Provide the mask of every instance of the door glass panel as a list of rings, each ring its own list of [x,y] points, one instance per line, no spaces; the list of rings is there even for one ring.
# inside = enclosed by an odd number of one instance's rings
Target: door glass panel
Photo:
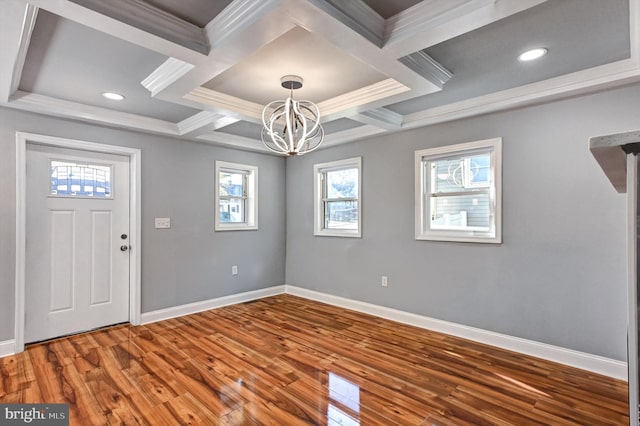
[[[50,160],[51,178],[51,186],[50,195],[59,196],[108,198],[112,197],[111,189],[112,187],[112,167],[108,165],[84,164],[66,161]]]

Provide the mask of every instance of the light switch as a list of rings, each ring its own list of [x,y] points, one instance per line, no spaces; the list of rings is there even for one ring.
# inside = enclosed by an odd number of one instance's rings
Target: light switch
[[[170,228],[170,218],[155,218],[155,228],[158,229],[166,229]]]

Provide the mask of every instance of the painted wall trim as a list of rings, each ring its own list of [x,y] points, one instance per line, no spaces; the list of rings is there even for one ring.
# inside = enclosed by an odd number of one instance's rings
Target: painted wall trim
[[[286,293],[297,296],[377,316],[383,318],[454,336],[463,338],[532,356],[567,365],[622,380],[627,382],[627,363],[595,355],[498,333],[402,311],[382,306],[345,298],[286,284]]]
[[[263,298],[285,293],[372,315],[425,329],[443,333],[462,338],[567,365],[611,377],[620,380],[627,381],[627,362],[620,361],[556,346],[445,321],[369,303],[346,298],[290,285],[278,285],[270,287],[157,310],[141,314],[140,323],[142,325]],[[0,342],[0,357],[8,356],[17,353],[14,340]]]
[[[277,295],[285,292],[285,285],[279,285],[270,287],[206,300],[157,310],[141,314],[141,324],[147,324],[213,309]]]
[[[8,340],[4,341],[0,341],[0,358],[3,357],[13,355],[16,353],[15,350],[15,340]]]

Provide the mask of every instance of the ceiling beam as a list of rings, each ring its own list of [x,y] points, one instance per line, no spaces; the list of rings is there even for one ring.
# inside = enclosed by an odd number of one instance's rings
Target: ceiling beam
[[[391,78],[373,84],[335,97],[322,102],[318,104],[320,111],[323,116],[327,116],[341,111],[359,107],[366,108],[367,105],[383,99],[386,101],[389,97],[407,92],[409,88]]]
[[[273,153],[264,146],[261,141],[257,139],[253,139],[227,133],[213,131],[196,137],[196,140],[212,143],[219,145],[227,145],[237,149],[237,148],[268,153],[273,155]]]
[[[442,88],[446,82],[450,80],[453,74],[429,55],[423,51],[419,51],[398,59],[402,63],[432,83]]]
[[[365,125],[326,135],[322,144],[318,149],[322,149],[337,145],[354,141],[387,132],[383,129],[377,126]]]
[[[149,117],[68,101],[37,94],[17,91],[4,106],[16,109],[39,113],[64,118],[74,119],[82,121],[147,132],[171,136],[178,136],[178,126],[174,123]]]
[[[151,92],[151,95],[154,96],[193,69],[194,65],[185,62],[175,58],[169,58],[141,82],[142,86]]]
[[[252,102],[219,92],[203,87],[198,87],[183,97],[187,100],[197,102],[202,105],[207,105],[209,110],[215,111],[217,109],[225,113],[238,116],[244,120],[254,122],[259,122],[262,117],[263,106]]]
[[[210,132],[230,125],[239,121],[238,119],[218,112],[210,111],[202,111],[178,123],[178,129],[181,136],[188,137],[196,137],[201,135],[206,132]]]
[[[604,90],[640,81],[640,67],[636,60],[628,59],[607,64],[537,82],[514,88],[421,111],[404,116],[403,128],[415,128],[508,109],[579,95],[590,93],[596,90]]]
[[[0,35],[3,40],[3,47],[0,51],[0,102],[8,102],[11,96],[18,90],[26,57],[38,11],[37,7],[30,5],[26,5],[17,1],[9,0],[3,4],[0,16]]]
[[[274,8],[280,4],[283,0],[235,0],[210,22],[206,25],[205,29],[206,35],[212,49],[220,46],[226,43],[231,39],[242,33],[255,24],[258,20],[272,12]]]
[[[179,43],[135,26],[76,3],[70,0],[18,0],[25,4],[28,3],[67,19],[145,48],[182,61],[196,65],[200,64],[207,58],[206,54],[186,47]],[[88,0],[98,3],[111,4],[111,1]],[[205,34],[202,29],[198,29],[202,34],[203,39]]]
[[[353,116],[348,117],[351,119],[386,130],[398,130],[402,128],[403,116],[388,109],[384,108],[377,108],[371,110],[365,111]]]
[[[360,0],[338,1],[334,0],[310,0],[314,5],[379,47],[382,47],[384,39],[385,20],[365,3],[364,1]]]
[[[207,54],[209,50],[209,44],[203,29],[179,18],[167,12],[141,0],[68,0],[74,3],[142,30],[202,54]]]
[[[412,7],[386,20],[385,33],[386,40],[383,50],[390,52],[397,58],[405,56],[474,30],[545,2],[545,0],[424,0]]]

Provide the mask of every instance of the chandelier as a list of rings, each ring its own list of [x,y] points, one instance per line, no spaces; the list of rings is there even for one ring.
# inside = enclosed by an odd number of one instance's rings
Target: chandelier
[[[297,101],[293,99],[293,91],[302,87],[304,81],[300,76],[288,75],[281,78],[282,87],[290,90],[290,97],[285,100],[278,100],[267,104],[263,110],[262,116],[263,126],[261,134],[262,141],[266,148],[275,153],[292,156],[305,154],[314,150],[320,146],[324,137],[324,131],[320,123],[320,115],[318,107],[312,102],[304,100]]]

